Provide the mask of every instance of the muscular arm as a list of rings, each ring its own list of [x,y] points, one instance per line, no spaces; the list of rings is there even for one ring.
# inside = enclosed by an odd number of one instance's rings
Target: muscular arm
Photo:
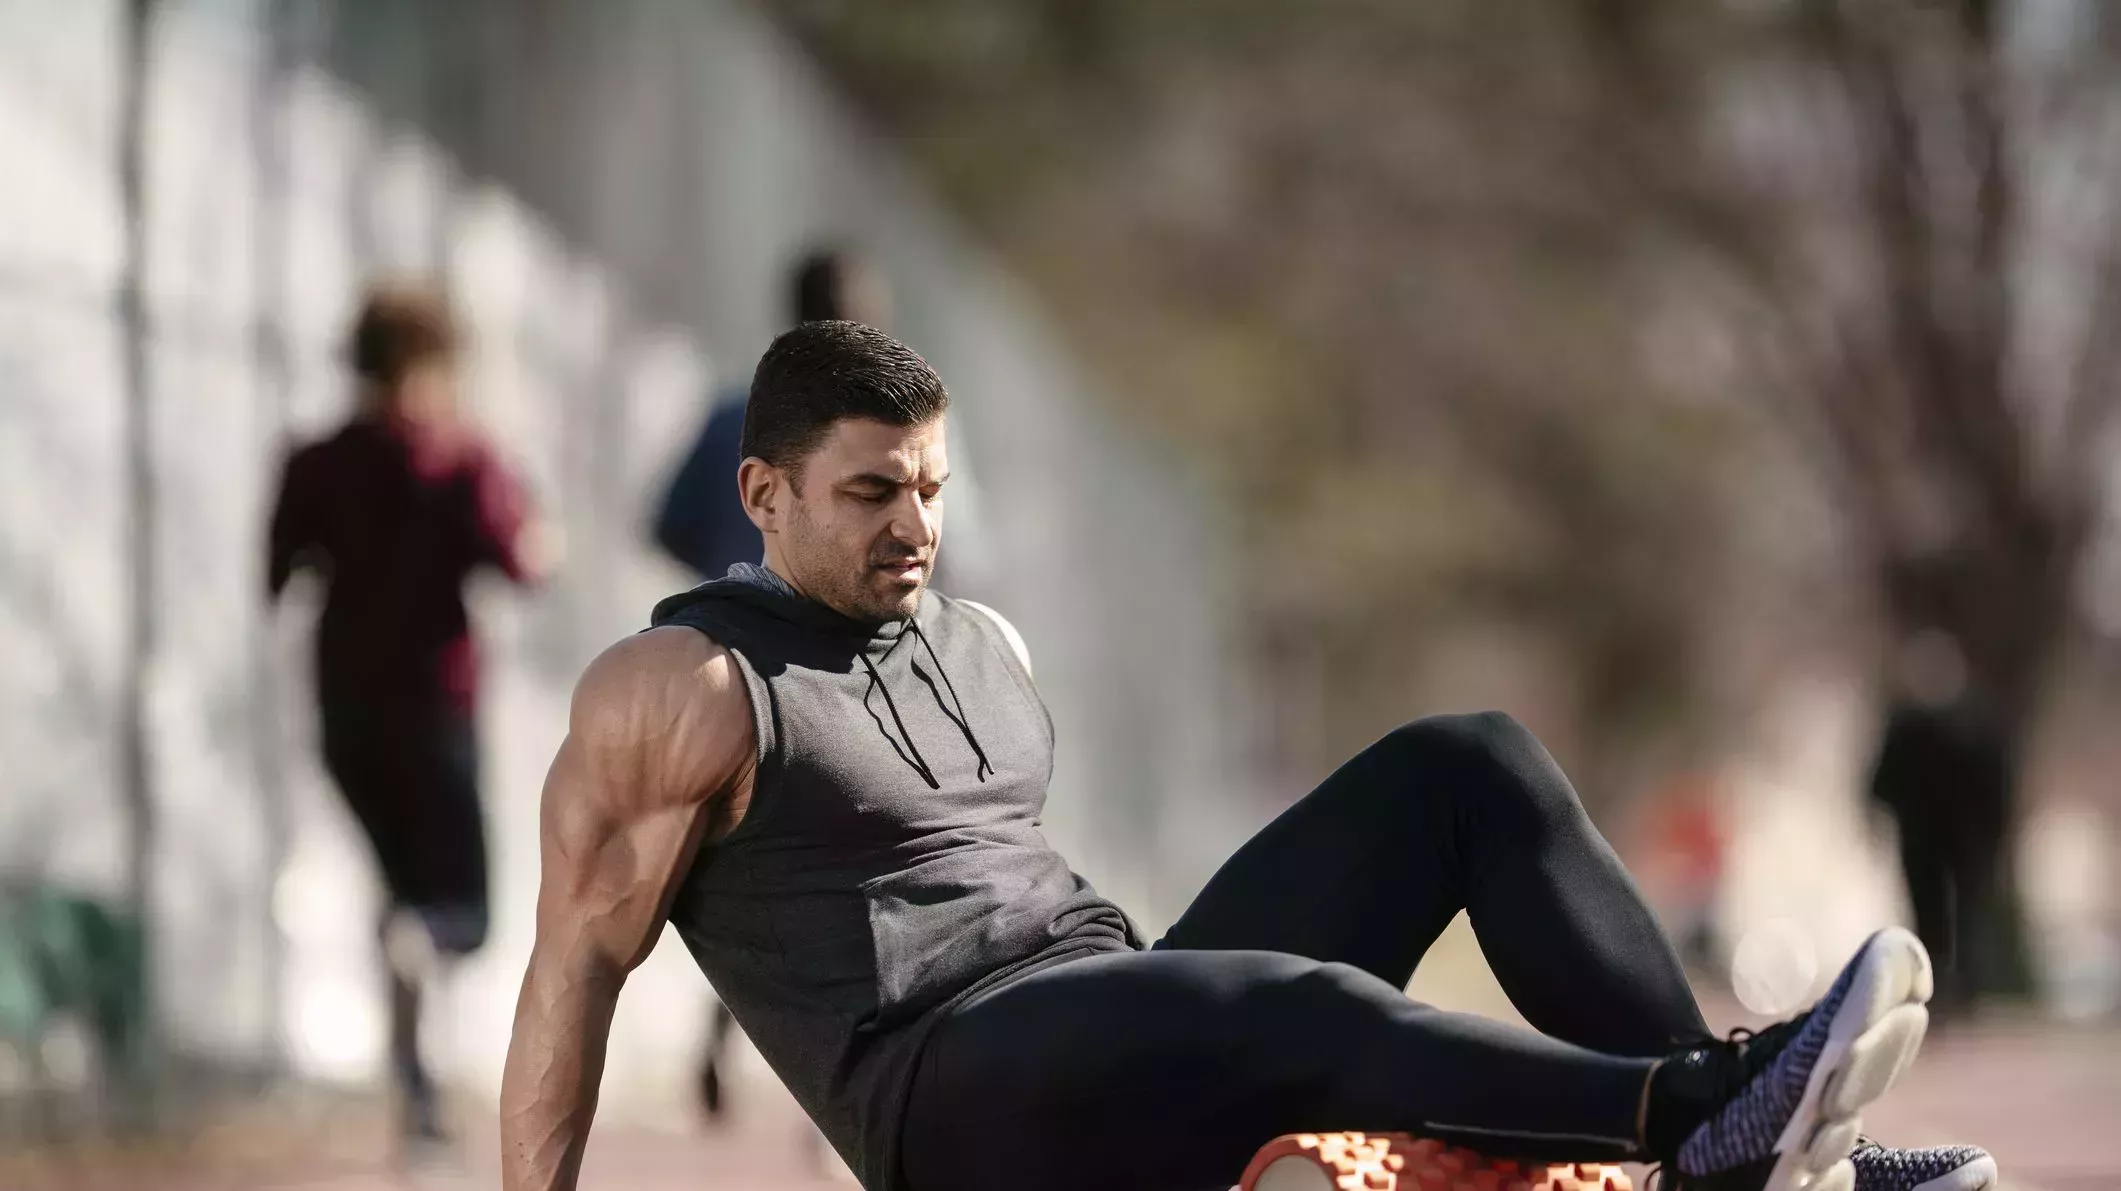
[[[748,699],[728,652],[688,628],[663,628],[623,640],[592,663],[576,689],[568,732],[546,779],[541,812],[541,879],[534,946],[520,993],[502,1086],[501,1127],[503,1191],[567,1191],[575,1186],[597,1097],[613,1011],[624,979],[652,950],[673,893],[700,845],[711,815],[748,777],[755,749]]]

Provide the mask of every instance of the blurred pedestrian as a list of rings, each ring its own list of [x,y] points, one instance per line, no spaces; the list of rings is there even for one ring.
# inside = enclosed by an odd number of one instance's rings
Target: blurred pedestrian
[[[1704,977],[1719,970],[1721,950],[1717,918],[1729,842],[1714,777],[1694,770],[1675,777],[1656,804],[1655,870],[1663,875],[1670,903],[1671,933],[1683,961]]]
[[[653,523],[654,540],[666,553],[704,578],[717,578],[738,562],[757,563],[763,556],[762,536],[745,514],[737,494],[736,473],[743,456],[740,447],[749,377],[744,384],[718,396],[702,429],[670,485]],[[789,272],[788,296],[791,325],[820,319],[844,319],[880,326],[888,319],[889,297],[878,274],[861,259],[839,248],[822,248],[804,255]]]
[[[444,299],[422,288],[380,287],[369,293],[352,333],[349,360],[360,384],[355,412],[335,433],[295,450],[286,462],[269,529],[268,590],[276,600],[298,568],[319,573],[327,592],[315,637],[315,684],[325,765],[374,850],[388,898],[379,932],[389,983],[392,1072],[401,1095],[403,1135],[411,1142],[447,1141],[434,1084],[421,1055],[419,1021],[422,993],[448,961],[477,951],[489,932],[489,881],[474,718],[478,665],[462,587],[473,572],[489,568],[522,585],[539,577],[534,528],[523,488],[456,410],[460,332]]]
[[[1958,643],[1943,632],[1914,633],[1896,654],[1887,722],[1870,776],[1870,793],[1895,819],[1903,872],[1918,935],[1937,959],[1937,993],[1931,1012],[1942,1021],[1970,1009],[1985,991],[2001,982],[2002,918],[2007,912],[1997,842],[2006,838],[2015,761],[2008,732],[1971,689]]]

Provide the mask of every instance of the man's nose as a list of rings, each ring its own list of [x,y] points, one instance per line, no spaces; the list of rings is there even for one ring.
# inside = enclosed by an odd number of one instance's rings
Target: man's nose
[[[897,504],[891,527],[894,538],[904,544],[917,548],[925,549],[933,545],[939,534],[941,507],[922,500],[918,492],[913,492]]]

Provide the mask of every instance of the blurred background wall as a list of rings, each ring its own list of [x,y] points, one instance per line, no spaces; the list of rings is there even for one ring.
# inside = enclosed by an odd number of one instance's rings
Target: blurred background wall
[[[968,594],[999,606],[1025,634],[1061,735],[1048,827],[1091,879],[1156,928],[1259,812],[1240,757],[1253,707],[1214,576],[1224,531],[1177,459],[1116,428],[1026,299],[854,122],[782,37],[740,5],[634,0],[539,4],[178,0],[152,5],[142,54],[142,383],[136,407],[127,402],[127,229],[122,160],[129,7],[121,2],[10,0],[0,18],[0,657],[0,875],[124,897],[131,877],[127,697],[139,685],[153,991],[169,1042],[180,1051],[248,1065],[286,1058],[305,1075],[362,1078],[377,1069],[383,1028],[372,949],[370,861],[316,766],[305,674],[312,598],[264,611],[261,533],[283,446],[342,417],[350,385],[337,354],[364,279],[401,270],[444,277],[464,306],[475,340],[469,407],[525,473],[566,547],[555,583],[535,597],[480,592],[491,694],[483,709],[498,896],[494,943],[459,980],[444,1069],[476,1087],[496,1087],[536,886],[535,801],[578,669],[687,580],[643,545],[652,502],[718,389],[740,382],[781,321],[786,263],[820,237],[872,254],[895,290],[893,329],[937,365],[957,397],[953,418],[984,522],[1014,529],[962,541]],[[704,1022],[705,986],[673,943],[629,986],[612,1050],[613,1104],[669,1102]],[[132,598],[144,590],[152,617],[135,637]],[[146,500],[127,497],[136,458]]]

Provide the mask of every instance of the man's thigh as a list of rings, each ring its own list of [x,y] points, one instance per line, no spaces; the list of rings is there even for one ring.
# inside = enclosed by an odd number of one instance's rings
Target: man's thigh
[[[1497,759],[1523,750],[1530,736],[1505,716],[1437,716],[1404,725],[1365,748],[1253,836],[1224,864],[1157,945],[1156,949],[1281,951],[1327,962],[1351,964],[1403,989],[1423,955],[1465,904],[1461,812],[1465,795],[1482,793],[1499,781],[1516,778]]]
[[[1355,969],[1279,953],[1162,951],[1097,955],[1050,968],[976,999],[952,1015],[931,1043],[908,1110],[902,1164],[912,1188],[945,1191],[990,1184],[1003,1170],[1010,1185],[1031,1188],[1228,1188],[1256,1149],[1278,1133],[1331,1127],[1332,1107],[1317,1100],[1323,1079],[1372,1033],[1371,1027],[1408,1007],[1400,990]],[[1122,1153],[1128,1169],[1112,1169]]]

